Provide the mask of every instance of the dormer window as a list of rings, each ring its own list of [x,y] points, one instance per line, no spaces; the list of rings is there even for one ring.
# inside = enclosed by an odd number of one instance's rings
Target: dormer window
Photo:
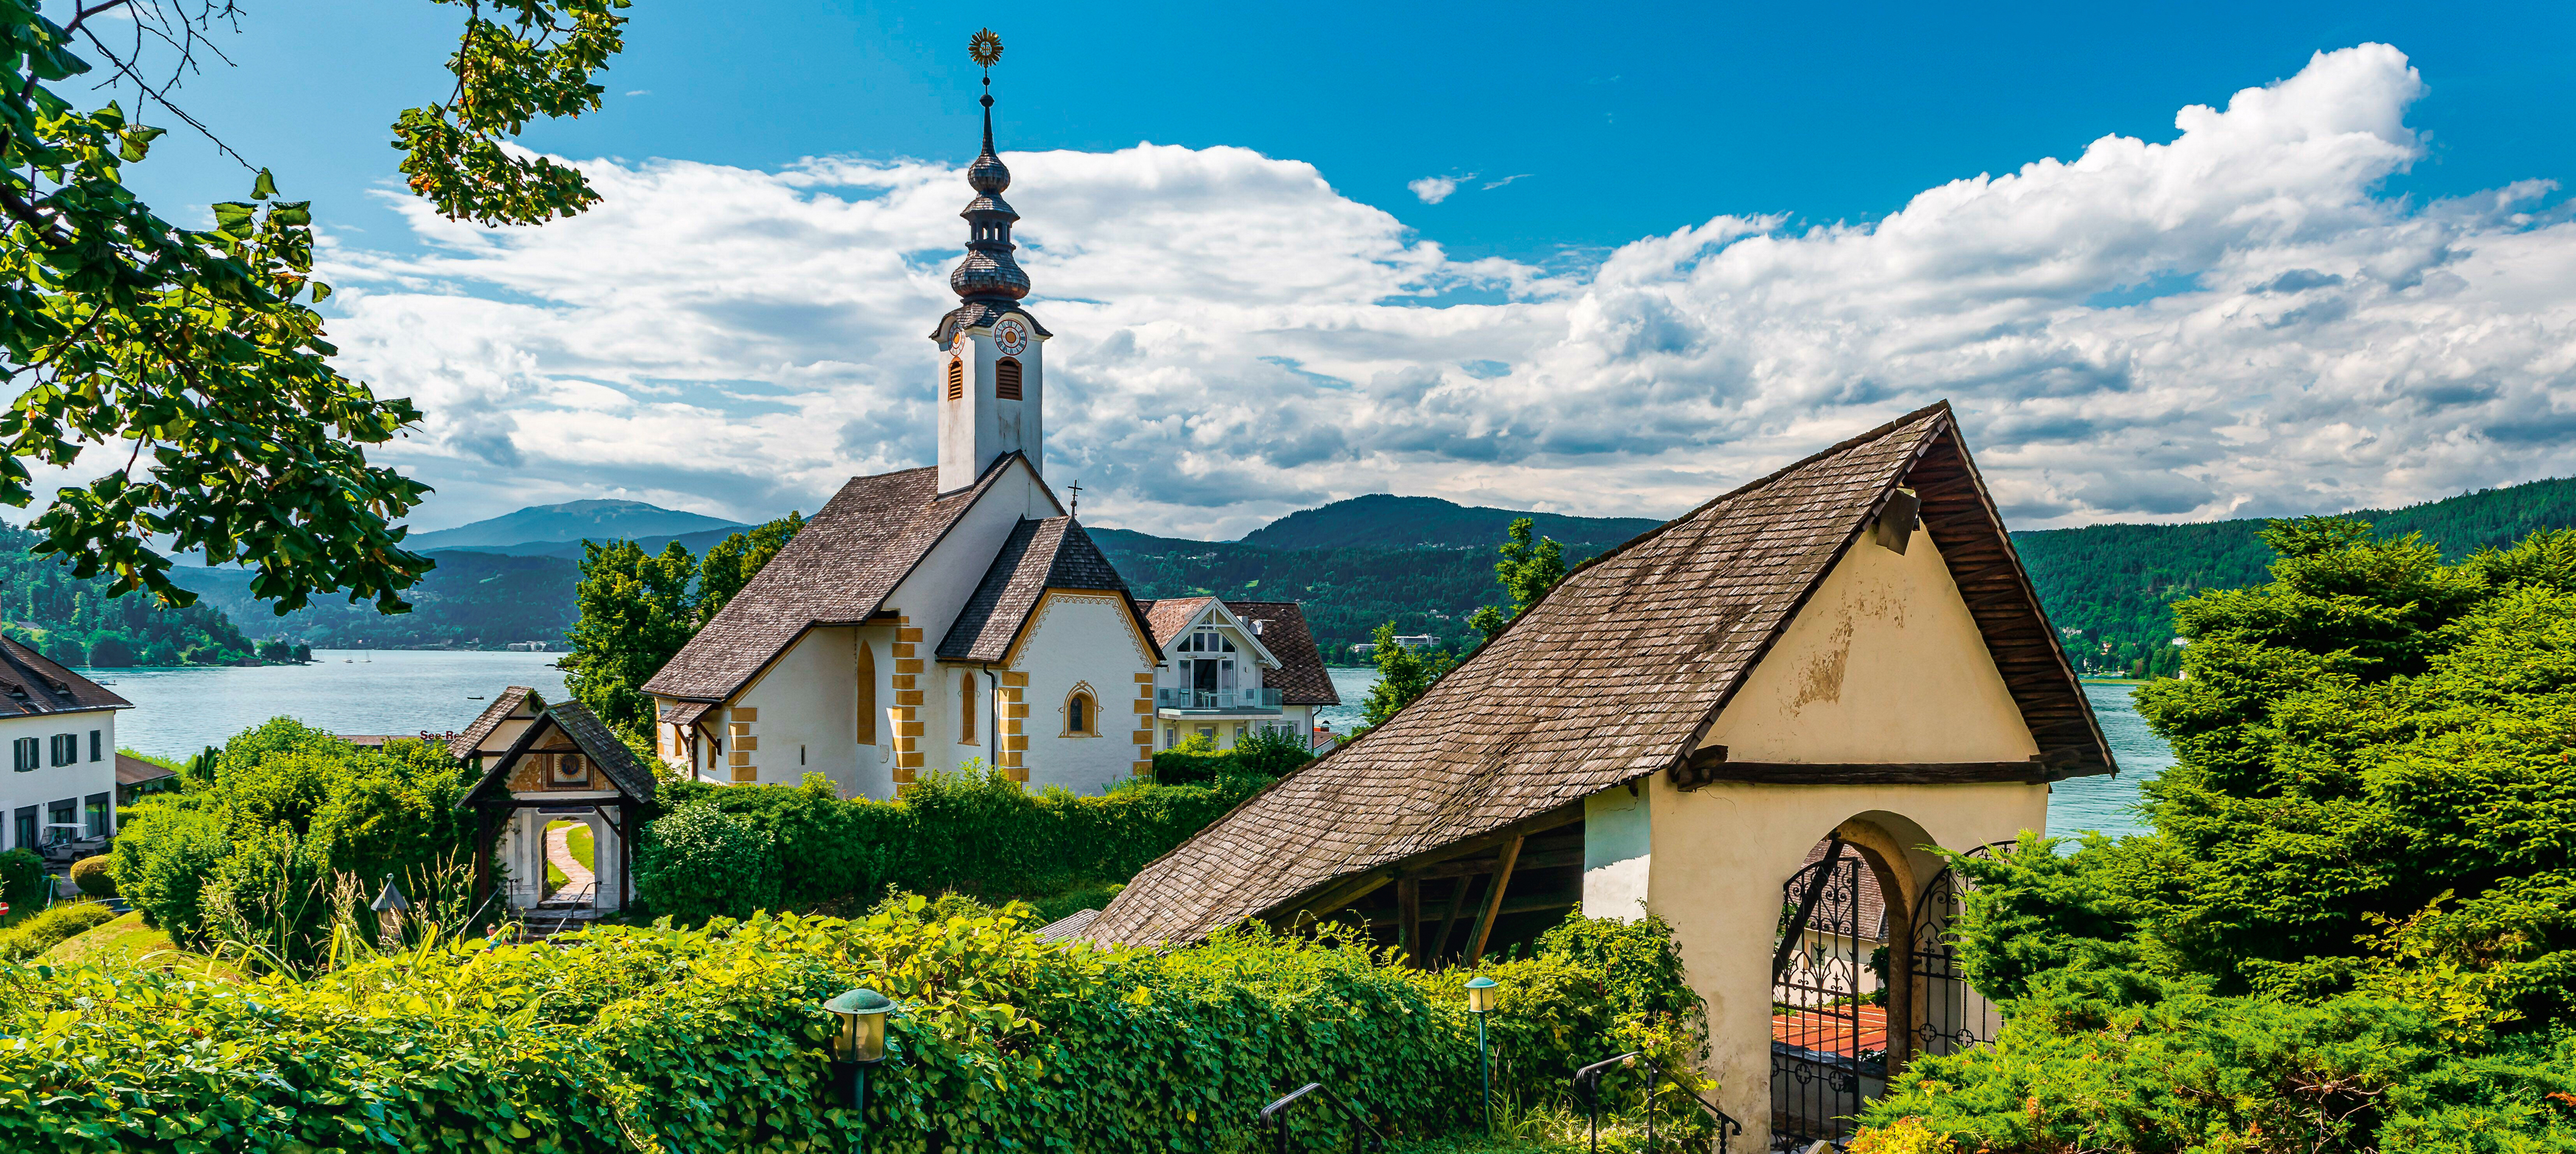
[[[1198,653],[1237,653],[1236,646],[1220,632],[1211,628],[1202,628],[1183,638],[1175,648],[1177,652]]]

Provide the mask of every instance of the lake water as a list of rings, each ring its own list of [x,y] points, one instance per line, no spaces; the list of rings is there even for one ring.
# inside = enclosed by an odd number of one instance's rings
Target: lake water
[[[243,667],[90,669],[82,671],[137,706],[118,715],[119,745],[153,756],[184,758],[278,715],[289,716],[329,732],[359,734],[443,733],[464,728],[506,685],[535,686],[549,701],[565,698],[563,673],[550,665],[561,655],[527,652],[316,650],[314,664]]]
[[[2169,747],[2151,732],[2131,704],[2132,685],[2087,683],[2084,688],[2121,769],[2116,776],[2084,777],[2056,783],[2050,801],[2049,834],[2061,837],[2092,829],[2115,836],[2145,832],[2145,827],[2134,809],[2140,784],[2154,778],[2175,761]],[[1336,731],[1346,733],[1360,723],[1360,705],[1379,678],[1374,669],[1330,669],[1334,686],[1344,705],[1319,710],[1317,715]]]

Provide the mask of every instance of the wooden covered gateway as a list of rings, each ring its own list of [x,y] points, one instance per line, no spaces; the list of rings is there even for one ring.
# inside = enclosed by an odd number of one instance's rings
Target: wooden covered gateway
[[[587,908],[603,912],[625,908],[632,896],[630,877],[632,834],[653,800],[656,780],[623,743],[585,707],[573,702],[546,705],[515,686],[457,740],[471,746],[515,725],[517,733],[500,753],[475,756],[484,771],[458,804],[476,814],[476,899],[488,900],[498,883],[492,863],[501,860],[508,875],[510,905],[529,909],[545,901],[545,830],[553,821],[570,819],[592,827],[596,892],[586,896]]]
[[[1468,960],[1580,910],[1593,916],[1659,915],[1674,927],[1689,980],[1708,1002],[1719,1103],[1756,1141],[1840,1137],[1857,1102],[1916,1051],[1977,1040],[1960,1024],[1984,1004],[1958,981],[1939,930],[1955,912],[1958,887],[1928,846],[1966,851],[2044,827],[2051,781],[2115,770],[2108,747],[1944,403],[1916,412],[1740,488],[1584,564],[1395,719],[1271,787],[1144,870],[1082,933],[1093,941],[1139,945],[1189,941],[1248,918],[1289,926],[1311,918],[1360,917],[1428,964]],[[1884,979],[1811,953],[1867,934],[1893,943]],[[1877,926],[1858,926],[1861,869],[1884,898]],[[1876,990],[1883,1015],[1874,1025],[1849,1009]],[[1807,1018],[1845,1014],[1824,1032]]]

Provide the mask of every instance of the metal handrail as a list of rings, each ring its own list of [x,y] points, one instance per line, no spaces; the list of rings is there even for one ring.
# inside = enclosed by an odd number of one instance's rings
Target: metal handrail
[[[1600,1080],[1609,1070],[1643,1062],[1647,1068],[1645,1095],[1647,1126],[1646,1151],[1653,1154],[1657,1145],[1655,1125],[1655,1085],[1660,1080],[1669,1080],[1660,1064],[1642,1051],[1632,1051],[1584,1067],[1575,1072],[1572,1079],[1575,1089],[1588,1110],[1590,1151],[1598,1154],[1598,1128],[1601,1103]],[[1684,1096],[1714,1118],[1717,1123],[1714,1151],[1718,1154],[1727,1154],[1730,1136],[1741,1136],[1742,1124],[1720,1109],[1684,1087]]]
[[[1259,1124],[1275,1126],[1275,1149],[1281,1154],[1288,1154],[1289,1142],[1287,1109],[1319,1091],[1318,1098],[1329,1102],[1349,1117],[1356,1127],[1353,1137],[1353,1148],[1382,1151],[1387,1147],[1386,1140],[1369,1121],[1367,1116],[1344,1097],[1318,1082],[1310,1082],[1266,1105],[1259,1113]],[[1368,1143],[1364,1148],[1360,1144],[1364,1136]]]

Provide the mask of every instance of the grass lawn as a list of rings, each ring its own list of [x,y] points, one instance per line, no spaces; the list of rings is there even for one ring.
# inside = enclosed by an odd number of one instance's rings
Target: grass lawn
[[[185,975],[232,982],[241,981],[241,975],[215,959],[178,949],[166,932],[143,926],[140,912],[131,912],[56,944],[40,957],[50,963],[74,963],[87,960],[101,960],[120,954],[129,959],[151,958],[154,968]]]
[[[596,873],[597,865],[594,855],[594,837],[588,823],[575,823],[572,831],[567,837],[567,847],[571,856],[576,860],[590,866]]]

